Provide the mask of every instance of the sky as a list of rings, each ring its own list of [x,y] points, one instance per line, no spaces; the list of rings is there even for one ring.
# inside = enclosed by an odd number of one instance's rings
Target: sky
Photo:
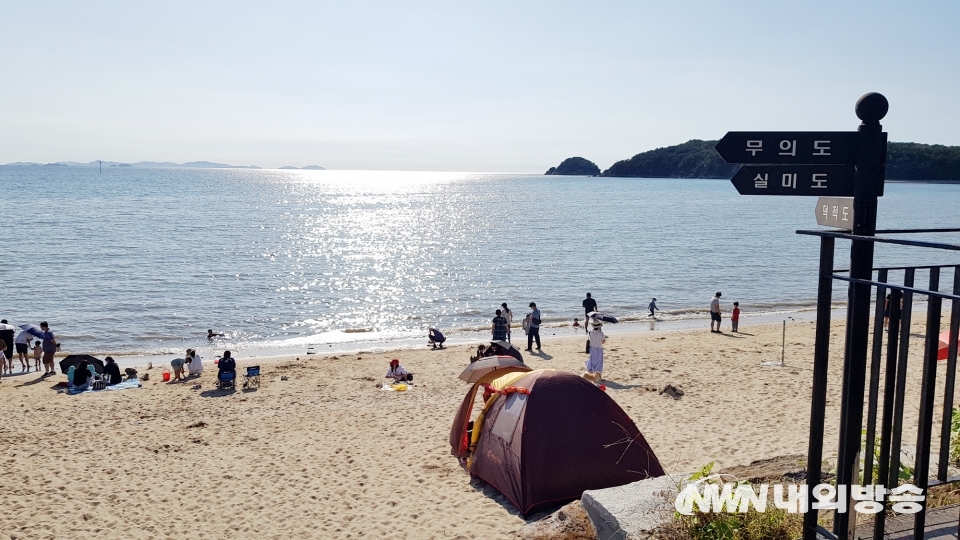
[[[854,103],[864,92],[882,92],[891,106],[883,124],[891,140],[960,146],[960,31],[960,2],[713,1],[627,2],[510,1],[298,2],[17,2],[0,0],[0,163],[23,161],[209,161],[266,167],[319,165],[332,169],[424,170],[540,173],[570,156],[584,156],[603,168],[641,152],[694,139],[716,139],[731,130],[855,130]]]

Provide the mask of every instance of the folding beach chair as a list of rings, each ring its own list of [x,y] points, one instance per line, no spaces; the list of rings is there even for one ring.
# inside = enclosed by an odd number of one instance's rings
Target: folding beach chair
[[[217,390],[229,389],[234,389],[236,380],[236,371],[227,371],[218,373]]]
[[[246,368],[246,373],[244,379],[243,388],[259,388],[260,384],[260,366],[250,366]]]

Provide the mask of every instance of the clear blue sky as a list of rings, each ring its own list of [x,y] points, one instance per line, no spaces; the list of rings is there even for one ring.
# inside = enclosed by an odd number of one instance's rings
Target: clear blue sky
[[[587,157],[603,168],[643,151],[696,138],[713,139],[730,130],[850,130],[858,125],[852,107],[862,92],[880,91],[892,105],[884,124],[891,140],[960,145],[960,1],[918,2],[712,2],[469,2],[8,2],[0,4],[0,161],[211,161],[268,166],[320,164],[328,168],[540,172],[572,155]]]

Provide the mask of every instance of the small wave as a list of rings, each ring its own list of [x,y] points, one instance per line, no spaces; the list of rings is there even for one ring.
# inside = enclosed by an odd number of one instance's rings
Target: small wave
[[[370,328],[350,328],[346,329],[343,329],[342,332],[347,333],[365,333],[374,332],[374,329]]]

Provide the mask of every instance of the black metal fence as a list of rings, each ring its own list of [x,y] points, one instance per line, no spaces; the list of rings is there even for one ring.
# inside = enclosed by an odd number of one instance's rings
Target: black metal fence
[[[871,279],[855,279],[845,270],[834,269],[835,240],[840,239],[960,252],[960,245],[899,238],[862,236],[836,231],[796,231],[800,234],[819,236],[821,242],[817,318],[807,475],[809,508],[804,518],[804,540],[815,540],[817,536],[840,539],[854,538],[856,518],[850,498],[852,484],[881,484],[891,489],[901,484],[904,415],[917,410],[915,457],[912,479],[906,481],[924,490],[937,485],[960,482],[960,476],[949,476],[951,427],[957,366],[957,342],[960,331],[960,264],[874,268]],[[845,344],[838,454],[837,486],[846,485],[847,512],[835,510],[832,533],[818,525],[818,510],[813,509],[813,489],[821,480],[829,363],[833,281],[848,282],[847,339]],[[911,320],[914,302],[925,299],[927,304],[919,403],[906,403]],[[856,351],[852,351],[850,327],[870,321],[851,321],[852,306],[859,295],[868,295],[874,301],[873,330],[867,365],[858,364]],[[945,300],[951,304],[945,377],[937,381],[942,312]],[[873,539],[885,539],[885,525],[891,501],[883,499],[884,510],[874,515]],[[923,539],[927,509],[925,500],[921,510],[914,514],[914,539]],[[877,231],[887,234],[936,233],[960,232],[960,228]],[[859,461],[849,457],[863,455],[862,483],[857,470],[841,470],[839,464]],[[936,471],[930,472],[935,430],[939,427]],[[941,292],[941,276],[952,272],[952,292]],[[942,403],[935,403],[938,384],[944,389]],[[927,278],[926,287],[916,284],[921,278]]]

